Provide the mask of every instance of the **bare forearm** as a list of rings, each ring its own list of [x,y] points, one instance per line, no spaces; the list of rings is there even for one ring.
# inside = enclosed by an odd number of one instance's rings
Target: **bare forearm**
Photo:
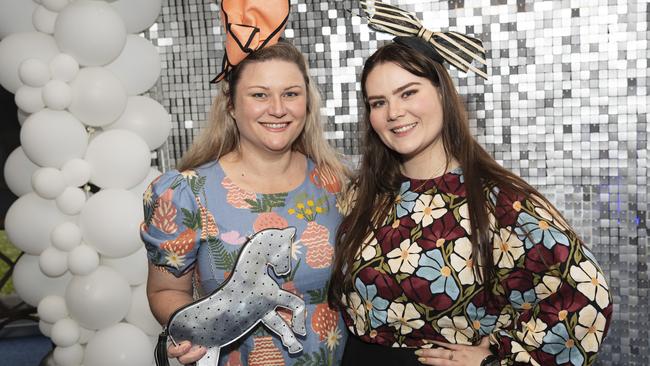
[[[174,290],[162,290],[160,291],[152,292],[148,294],[150,306],[153,314],[160,324],[165,325],[168,321],[173,312],[183,306],[187,305],[193,301],[192,295],[184,291]]]

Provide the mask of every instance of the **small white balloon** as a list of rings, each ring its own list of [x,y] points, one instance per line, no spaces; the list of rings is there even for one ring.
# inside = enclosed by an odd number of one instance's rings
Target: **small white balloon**
[[[150,309],[146,293],[146,283],[133,288],[133,294],[131,306],[129,312],[126,316],[126,321],[136,326],[148,335],[153,336],[159,334],[163,329],[153,315]]]
[[[132,297],[130,286],[122,276],[111,268],[100,266],[94,272],[85,276],[75,276],[70,282],[66,290],[65,298],[71,317],[84,327],[90,329],[102,329],[115,324],[125,317],[129,309]]]
[[[71,54],[81,65],[90,66],[97,66],[104,65],[114,60],[119,55],[125,44],[127,32],[125,24],[119,13],[109,5],[100,1],[75,1],[60,12],[56,22],[54,34],[58,45],[62,51]]]
[[[41,5],[35,9],[32,17],[32,21],[35,29],[43,33],[50,34],[54,34],[55,25],[58,15],[58,13],[51,11],[45,7]]]
[[[40,254],[39,259],[39,266],[42,272],[46,275],[52,277],[56,277],[60,276],[65,273],[68,269],[67,262],[67,253],[59,250],[53,247],[48,247]]]
[[[153,361],[153,354],[148,336],[143,331],[132,325],[127,323],[119,323],[108,328],[99,330],[93,338],[88,343],[84,357],[84,364],[95,366],[134,366],[151,365]]]
[[[58,346],[65,347],[69,347],[78,342],[80,335],[80,331],[77,322],[72,319],[68,318],[64,318],[54,323],[52,329],[51,334],[52,342]]]
[[[102,67],[89,67],[81,69],[70,85],[72,89],[72,100],[69,109],[75,116],[85,124],[90,126],[99,127],[112,123],[122,114],[126,106],[127,100],[127,95],[123,85],[112,72]]]
[[[91,172],[91,167],[89,163],[85,160],[78,158],[74,158],[76,159],[71,159],[65,163],[61,169],[62,172],[66,181],[69,186],[80,187],[86,184],[90,180]]]
[[[46,7],[49,10],[53,12],[59,12],[65,8],[70,2],[69,0],[42,0],[42,5]]]
[[[48,63],[59,51],[53,37],[49,35],[39,32],[26,32],[10,34],[0,41],[0,84],[11,93],[15,93],[22,84],[19,78],[18,70],[20,65],[25,59],[36,58]],[[3,15],[6,12],[2,11]]]
[[[31,58],[33,59],[28,59],[22,62],[19,67],[19,76],[21,81],[27,86],[34,87],[34,88],[43,87],[50,79],[50,73],[49,69],[48,64],[42,60],[35,58]]]
[[[61,80],[55,80],[50,81],[43,87],[42,96],[43,101],[46,107],[53,110],[63,110],[69,107],[72,101],[72,89],[69,84]]]
[[[71,273],[78,276],[84,276],[90,274],[98,268],[100,261],[99,255],[95,249],[87,245],[83,244],[71,250],[68,256],[68,267]]]
[[[124,85],[128,95],[137,95],[145,92],[154,86],[160,76],[161,66],[160,56],[157,50],[150,41],[142,37],[135,35],[128,35],[125,47],[119,57],[106,66]]]
[[[139,226],[144,217],[141,199],[130,191],[118,189],[103,189],[89,198],[79,217],[79,225],[82,230],[84,241],[93,247],[101,254],[109,257],[118,258],[128,256],[141,248],[143,244],[140,238]]]
[[[51,242],[54,247],[62,251],[70,251],[80,245],[82,240],[82,233],[80,228],[75,223],[71,222],[63,222],[53,228],[50,237]]]
[[[124,257],[119,258],[101,257],[101,264],[113,268],[123,276],[131,286],[139,285],[145,283],[147,278],[148,266],[147,254],[146,250],[143,246],[134,253]]]
[[[17,113],[17,117],[20,125],[22,126],[24,122],[30,114],[26,112],[19,109],[18,109]]]
[[[5,181],[9,189],[18,197],[33,191],[31,183],[31,178],[33,173],[40,168],[40,167],[33,163],[25,154],[21,146],[19,146],[10,154],[5,163],[4,168],[4,175]]]
[[[68,317],[68,312],[67,307],[65,303],[65,299],[61,296],[55,295],[51,295],[43,298],[39,303],[37,309],[39,319],[49,323],[54,323],[64,318]]]
[[[36,307],[43,298],[49,295],[56,295],[60,296],[64,293],[66,288],[72,277],[69,273],[63,275],[58,277],[50,277],[43,274],[39,268],[38,257],[26,254],[21,256],[15,266],[12,278],[16,294],[28,304]],[[131,296],[129,292],[129,301]]]
[[[65,214],[70,215],[76,215],[80,213],[86,201],[86,193],[82,189],[75,187],[67,187],[56,199],[56,204],[59,209]]]
[[[52,79],[59,80],[66,82],[72,81],[76,76],[79,71],[79,65],[77,61],[73,57],[69,55],[64,53],[60,53],[53,58],[50,62],[49,65]]]
[[[54,324],[41,320],[39,322],[39,330],[43,335],[47,337],[51,337],[51,330]]]
[[[91,141],[86,152],[85,159],[92,167],[91,182],[102,188],[120,188],[127,189],[135,186],[145,178],[149,171],[151,159],[151,153],[145,141],[135,133],[127,130],[117,129],[103,132]]]
[[[32,14],[37,5],[33,1],[10,0],[0,0],[0,9],[4,9],[0,13],[0,39],[14,33],[35,31],[32,22]]]
[[[90,339],[95,335],[96,331],[85,328],[81,326],[80,327],[80,338],[79,343],[83,345],[87,344]]]
[[[128,99],[127,105],[124,112],[117,121],[105,127],[105,130],[116,129],[124,129],[129,130],[137,134],[145,140],[150,150],[154,150],[161,146],[168,138],[171,127],[171,119],[170,115],[160,103],[148,97],[142,96],[133,96]]]
[[[88,135],[82,123],[67,111],[58,111],[45,109],[37,113],[30,115],[23,125],[20,135],[21,143],[25,153],[31,161],[40,166],[60,168],[71,159],[83,157],[86,151],[88,140]]]
[[[54,199],[62,193],[66,187],[64,176],[59,169],[49,167],[45,167],[37,170],[32,177],[32,186],[37,194],[46,199]]]
[[[77,343],[67,347],[62,347],[58,346],[53,350],[52,358],[57,366],[80,366],[83,361],[83,357],[84,351],[83,347],[78,343]]]
[[[15,102],[18,107],[22,110],[29,113],[35,113],[42,110],[45,106],[42,96],[42,92],[41,88],[36,88],[24,85],[17,90],[15,97]]]
[[[128,33],[138,33],[147,29],[153,24],[158,17],[162,8],[162,0],[119,0],[114,2],[111,5],[117,10],[124,20]]]

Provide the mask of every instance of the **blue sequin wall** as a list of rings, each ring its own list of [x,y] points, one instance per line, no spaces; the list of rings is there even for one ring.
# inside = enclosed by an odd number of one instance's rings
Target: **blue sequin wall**
[[[542,191],[564,214],[595,253],[608,277],[615,304],[614,320],[598,361],[599,365],[650,365],[648,251],[648,117],[648,50],[650,1],[576,0],[541,1],[523,0],[430,1],[416,0],[393,0],[388,2],[413,12],[432,30],[454,30],[481,38],[489,52],[489,81],[451,70],[468,107],[472,129],[481,144],[502,164]],[[172,169],[203,126],[216,88],[208,82],[218,73],[223,53],[222,38],[216,3],[208,0],[164,0],[160,18],[146,34],[159,49],[163,64],[162,78],[151,92],[171,113],[174,126],[167,144],[157,152],[160,169]],[[292,12],[285,36],[308,56],[312,74],[320,86],[324,99],[322,111],[327,139],[351,158],[359,153],[358,124],[362,112],[357,93],[363,60],[390,37],[369,30],[364,20],[350,15],[359,11],[358,1],[291,0]]]

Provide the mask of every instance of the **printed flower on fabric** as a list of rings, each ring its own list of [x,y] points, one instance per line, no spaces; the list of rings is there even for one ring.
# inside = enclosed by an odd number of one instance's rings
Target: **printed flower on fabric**
[[[523,331],[518,331],[517,336],[524,341],[524,343],[530,346],[536,347],[540,347],[548,325],[541,320],[533,318],[523,325]]]
[[[467,234],[471,234],[471,229],[469,217],[469,212],[468,205],[469,204],[465,203],[459,207],[458,212],[459,216],[460,216],[459,220],[460,224],[465,230]]]
[[[548,222],[552,222],[558,229],[562,231],[566,231],[567,229],[561,222],[560,220],[555,220],[553,215],[545,208],[541,207],[535,207],[535,213],[539,215],[542,219]]]
[[[509,298],[510,302],[515,309],[524,311],[529,310],[538,302],[538,298],[536,296],[534,288],[524,292],[522,292],[517,290],[513,290],[510,294]]]
[[[558,323],[544,336],[543,340],[544,344],[542,350],[550,354],[555,355],[555,364],[564,364],[569,363],[577,366],[582,365],[584,361],[584,357],[578,347],[576,347],[575,342],[569,335],[564,323]]]
[[[546,248],[551,249],[557,244],[569,246],[569,240],[567,236],[551,225],[547,221],[539,219],[523,211],[517,220],[519,226],[514,230],[521,239],[523,239],[527,250],[539,243],[543,243]]]
[[[357,260],[360,256],[364,261],[369,261],[377,255],[377,240],[372,231],[365,237],[363,245],[359,248],[360,254],[358,251],[356,257]]]
[[[529,364],[535,366],[540,366],[539,363],[532,359],[530,355],[526,349],[522,345],[517,342],[512,343],[511,351],[514,356],[515,362],[520,362],[527,365]]]
[[[370,321],[371,327],[376,328],[386,323],[387,315],[387,309],[389,304],[388,300],[382,298],[377,295],[377,288],[374,284],[368,285],[364,284],[358,277],[355,282],[355,286],[363,301]]]
[[[467,314],[471,322],[472,328],[482,336],[490,334],[494,329],[496,325],[497,319],[497,315],[490,315],[486,313],[485,307],[477,307],[472,303],[470,302],[467,308]]]
[[[334,327],[329,330],[326,335],[326,345],[329,350],[332,351],[338,346],[342,337],[341,331],[338,327]]]
[[[403,218],[394,220],[393,222],[380,228],[376,233],[376,237],[384,253],[389,251],[394,248],[405,239],[410,238],[411,230],[417,224],[409,217],[403,217]]]
[[[418,198],[415,204],[414,210],[411,217],[415,222],[423,226],[427,226],[431,224],[433,220],[442,217],[447,211],[442,195],[438,194],[434,196],[426,194],[421,194]]]
[[[602,309],[610,304],[608,286],[601,272],[590,261],[583,261],[577,266],[573,265],[570,269],[570,276],[576,281],[578,290],[591,300],[595,300],[598,305]]]
[[[498,318],[496,323],[496,327],[499,329],[505,329],[509,328],[512,323],[512,316],[510,312],[512,309],[508,306],[507,306],[503,308],[501,313]]]
[[[432,294],[444,293],[454,300],[458,298],[460,291],[458,285],[455,281],[451,273],[451,268],[447,266],[442,256],[442,253],[438,248],[424,253],[420,258],[419,267],[415,274],[430,281],[431,281],[430,287]]]
[[[399,218],[403,217],[412,213],[419,195],[415,192],[409,190],[410,188],[410,181],[402,182],[399,193],[395,200],[396,208],[396,214]]]
[[[474,266],[472,255],[472,245],[470,241],[466,236],[457,240],[456,241],[453,246],[454,250],[450,257],[451,266],[458,273],[458,277],[462,285],[469,285],[475,283]]]
[[[434,221],[432,225],[423,227],[422,232],[422,236],[417,240],[420,246],[425,250],[429,250],[442,247],[447,241],[451,241],[461,237],[465,237],[466,235],[465,230],[461,227],[453,213],[454,212],[448,212],[440,218]]]
[[[411,333],[413,329],[419,329],[424,325],[424,321],[421,318],[421,316],[412,303],[401,304],[403,303],[392,302],[389,306],[387,320],[388,324],[398,330],[400,334],[405,335]]]
[[[440,329],[440,334],[444,336],[450,343],[469,345],[474,334],[474,330],[470,326],[467,320],[464,316],[456,316],[452,318],[445,316],[437,321],[437,324]]]
[[[349,326],[350,331],[358,335],[362,335],[365,333],[366,325],[366,320],[365,305],[360,297],[357,293],[353,292],[345,296],[344,294],[342,301],[346,306],[346,311],[349,316],[352,320],[353,325]]]
[[[553,301],[544,301],[540,303],[540,308],[539,317],[549,324],[553,324],[561,321],[565,321],[571,314],[586,306],[590,301],[581,293],[570,286],[561,286],[558,290],[558,292]]]
[[[535,293],[538,300],[542,300],[550,296],[556,292],[561,283],[561,279],[557,277],[553,276],[545,275],[542,279],[542,281],[535,286]]]
[[[494,236],[494,244],[493,255],[495,259],[495,262],[498,268],[513,268],[516,262],[525,252],[523,242],[515,235],[510,227],[499,229],[499,234]]]
[[[392,273],[396,273],[400,272],[412,274],[416,267],[420,258],[420,253],[422,250],[417,243],[409,241],[411,239],[406,239],[400,243],[400,246],[387,253],[388,263],[390,269]]]
[[[590,305],[581,310],[578,314],[578,323],[575,328],[575,335],[578,340],[580,340],[581,345],[586,352],[595,352],[599,349],[603,336],[606,325],[606,319],[604,315],[596,310],[597,309]]]

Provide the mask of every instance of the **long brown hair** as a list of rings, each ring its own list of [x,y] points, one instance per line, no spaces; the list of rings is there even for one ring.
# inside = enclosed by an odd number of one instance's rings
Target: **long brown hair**
[[[491,283],[495,276],[492,244],[489,240],[489,214],[493,209],[488,205],[485,184],[489,183],[506,190],[538,198],[551,207],[539,192],[516,175],[500,166],[479,144],[471,135],[467,115],[464,104],[444,66],[408,47],[395,43],[390,43],[380,48],[365,61],[361,82],[365,110],[364,121],[365,135],[360,170],[353,182],[356,190],[356,201],[340,226],[336,236],[335,254],[329,292],[329,301],[331,306],[342,306],[342,296],[353,289],[352,278],[352,267],[356,256],[374,227],[389,214],[402,181],[400,155],[385,146],[371,126],[369,121],[370,107],[367,98],[366,83],[369,73],[377,66],[384,63],[393,63],[414,75],[428,79],[440,91],[443,116],[442,139],[448,165],[452,157],[456,159],[462,169],[466,189],[471,231],[470,240],[472,244],[474,258],[481,259],[474,262],[476,271],[485,285]]]

